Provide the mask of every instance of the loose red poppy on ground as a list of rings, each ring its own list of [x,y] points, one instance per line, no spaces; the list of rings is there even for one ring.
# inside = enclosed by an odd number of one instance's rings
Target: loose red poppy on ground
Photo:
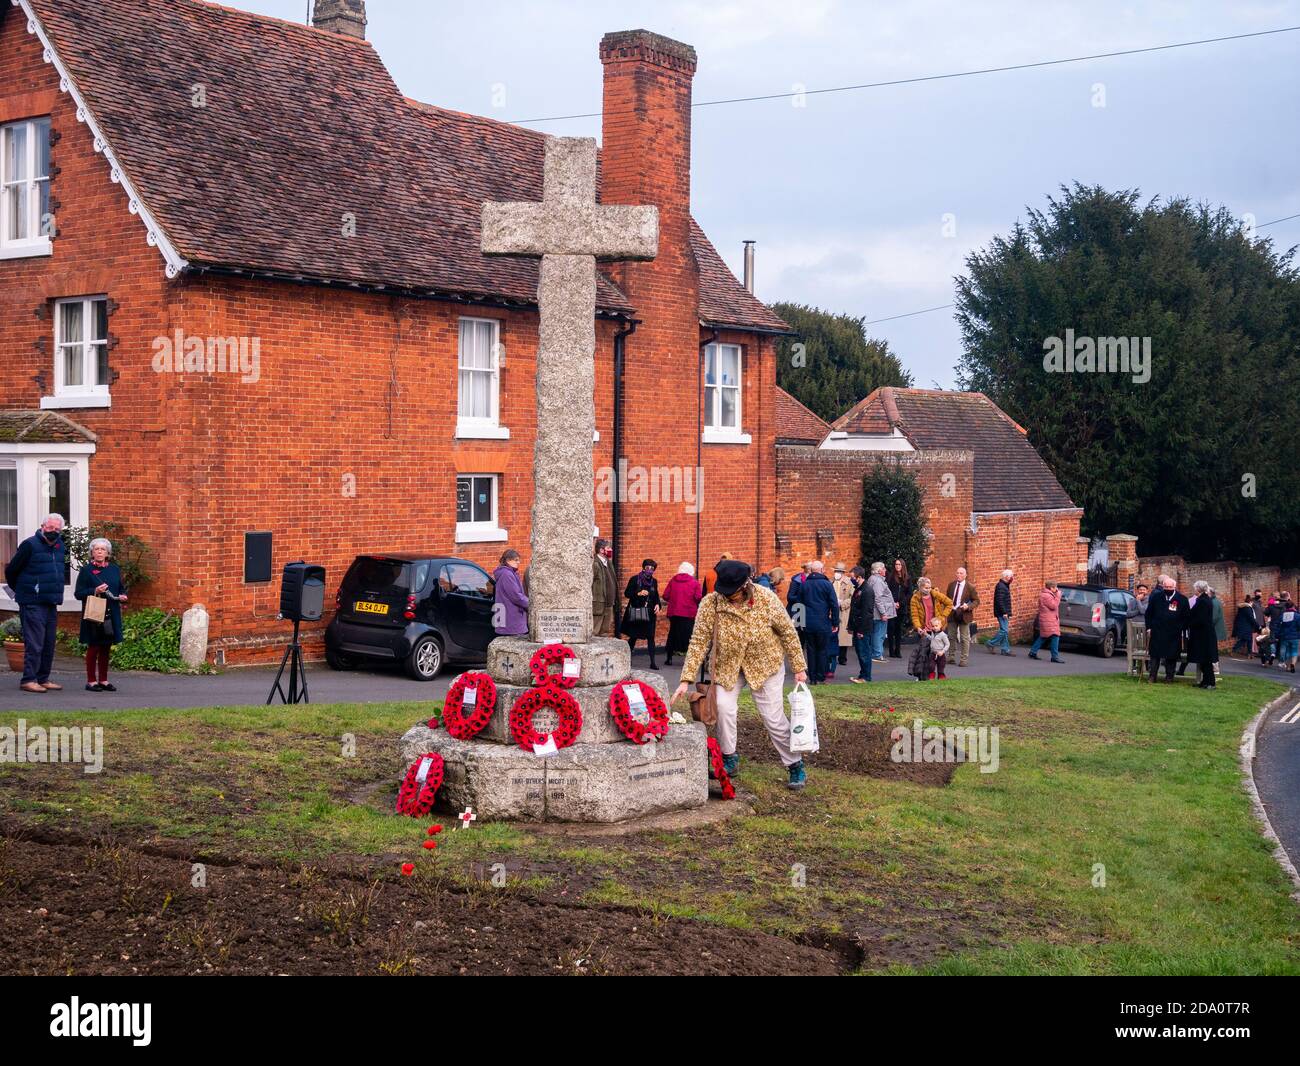
[[[437,846],[437,842],[431,839],[426,839],[423,843],[423,847],[426,849],[435,849]]]
[[[411,876],[414,871],[414,864],[412,863],[408,862],[401,865],[401,871],[403,876]]]
[[[443,826],[440,824],[435,824],[429,826],[426,831],[427,835],[435,835],[443,831]]]

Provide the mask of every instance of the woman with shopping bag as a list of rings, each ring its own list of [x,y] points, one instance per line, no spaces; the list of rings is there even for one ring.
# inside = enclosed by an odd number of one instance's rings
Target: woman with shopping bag
[[[717,736],[727,774],[734,776],[738,772],[737,735],[737,704],[742,682],[749,686],[772,743],[788,772],[788,787],[797,790],[805,787],[806,773],[801,756],[791,750],[791,728],[784,711],[785,660],[789,660],[797,682],[807,684],[806,665],[799,637],[785,608],[774,593],[753,583],[751,566],[737,560],[722,560],[715,569],[715,589],[702,599],[679,683],[672,700],[680,700],[698,679],[701,667],[712,645],[713,681],[717,712]]]
[[[85,662],[87,675],[86,690],[94,692],[115,692],[117,687],[108,681],[108,675],[111,647],[123,639],[121,605],[128,599],[119,567],[111,561],[112,545],[106,538],[96,538],[89,543],[90,560],[79,570],[74,596],[83,602],[83,616],[79,634],[80,642],[86,646]]]

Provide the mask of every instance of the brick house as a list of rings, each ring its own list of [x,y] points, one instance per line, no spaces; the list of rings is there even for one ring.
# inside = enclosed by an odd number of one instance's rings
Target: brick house
[[[1003,568],[1017,571],[1013,588],[1013,631],[1020,637],[1030,632],[1043,580],[1080,581],[1086,576],[1088,541],[1079,534],[1081,513],[1029,442],[1026,431],[982,394],[906,388],[878,388],[830,426],[782,390],[776,389],[777,561],[790,573],[810,557],[853,565],[859,558],[861,479],[874,462],[897,462],[914,473],[920,485],[932,547],[925,572],[944,588],[962,564],[983,598],[975,618],[982,626],[993,626],[991,591]]]
[[[299,25],[193,0],[13,0],[0,6],[0,411],[0,554],[55,509],[76,525],[114,519],[153,547],[155,576],[135,599],[179,609],[200,601],[210,610],[213,657],[248,662],[276,656],[287,627],[277,622],[278,584],[245,568],[249,534],[270,534],[273,575],[290,559],[323,563],[335,584],[356,552],[437,550],[491,566],[507,544],[528,552],[534,434],[535,260],[485,257],[477,251],[481,201],[541,199],[542,134],[404,98],[366,37],[363,0],[317,0],[315,26]],[[654,262],[603,265],[597,308],[597,468],[645,468],[656,487],[701,471],[708,499],[597,499],[597,529],[615,540],[623,579],[650,553],[671,573],[682,559],[706,566],[724,550],[758,559],[771,556],[777,500],[774,344],[787,327],[736,280],[690,215],[691,87],[697,56],[689,46],[640,30],[606,35],[599,47],[603,79],[601,201],[658,205],[662,245]]]

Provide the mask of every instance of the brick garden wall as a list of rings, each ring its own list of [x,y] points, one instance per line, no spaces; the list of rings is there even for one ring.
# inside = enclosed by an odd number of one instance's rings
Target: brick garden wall
[[[955,576],[956,567],[965,565],[982,601],[975,615],[978,625],[993,627],[992,591],[1004,568],[1017,571],[1013,587],[1013,631],[1020,637],[1031,632],[1039,592],[1045,580],[1078,581],[1086,564],[1086,540],[1079,537],[1079,511],[979,515],[972,533],[973,457],[969,451],[925,450],[914,453],[873,453],[816,449],[810,446],[781,445],[777,451],[777,511],[778,563],[792,576],[805,559],[820,558],[829,568],[839,560],[850,566],[859,563],[861,479],[873,463],[898,461],[913,471],[922,488],[924,515],[934,537],[924,573],[943,589]]]
[[[994,628],[992,593],[1002,571],[1009,568],[1016,572],[1012,587],[1013,610],[1011,628],[1013,635],[1023,639],[1031,634],[1037,611],[1039,594],[1048,579],[1068,584],[1086,580],[1088,540],[1079,535],[1080,511],[1045,511],[978,515],[976,533],[968,536],[968,568],[982,600],[974,618],[981,627]]]
[[[1236,607],[1257,588],[1261,589],[1265,598],[1282,590],[1290,591],[1294,597],[1300,590],[1300,571],[1251,563],[1239,564],[1233,561],[1189,563],[1180,556],[1138,557],[1137,579],[1154,588],[1159,574],[1168,574],[1177,580],[1182,591],[1189,594],[1195,582],[1203,580],[1216,590],[1224,604],[1229,623]]]

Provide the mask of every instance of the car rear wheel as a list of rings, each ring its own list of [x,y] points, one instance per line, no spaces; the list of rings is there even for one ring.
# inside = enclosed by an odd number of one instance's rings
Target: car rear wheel
[[[1109,658],[1113,656],[1116,650],[1117,638],[1115,630],[1108,629],[1102,641],[1098,647],[1098,654],[1104,658]]]
[[[344,671],[353,669],[356,665],[356,660],[352,657],[341,652],[331,649],[327,646],[325,655],[328,666],[332,669],[338,671]]]
[[[414,679],[420,681],[432,681],[443,667],[443,650],[436,638],[431,635],[425,635],[416,642],[407,659],[407,672]]]

